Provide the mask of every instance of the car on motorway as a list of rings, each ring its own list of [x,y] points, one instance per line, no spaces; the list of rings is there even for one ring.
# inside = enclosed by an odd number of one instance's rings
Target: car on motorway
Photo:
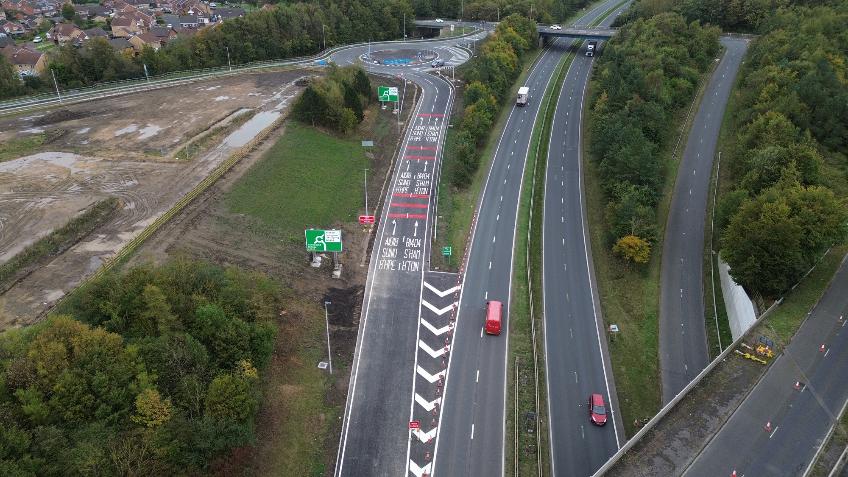
[[[555,24],[548,27],[552,30],[562,30],[562,27],[560,25],[556,24]]]
[[[606,408],[603,396],[596,393],[589,396],[588,405],[590,417],[590,421],[597,426],[602,426],[606,424],[607,418]]]
[[[445,61],[441,59],[435,59],[431,64],[431,66],[435,68],[444,66],[445,65]]]
[[[502,303],[499,301],[492,300],[486,302],[486,313],[485,330],[487,334],[494,335],[498,335],[501,333],[502,319]]]
[[[438,23],[443,23],[444,21],[443,19],[439,18],[435,19],[435,22]]]

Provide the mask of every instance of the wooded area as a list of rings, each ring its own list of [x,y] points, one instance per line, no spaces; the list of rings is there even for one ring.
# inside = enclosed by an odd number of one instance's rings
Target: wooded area
[[[726,155],[732,188],[723,195],[717,210],[717,226],[722,230],[721,253],[730,266],[733,278],[751,292],[767,297],[777,297],[794,285],[830,245],[846,238],[848,182],[848,55],[848,38],[845,27],[848,23],[848,2],[832,2],[834,6],[808,7],[798,6],[774,12],[758,22],[765,31],[752,44],[735,96],[736,105],[731,123],[735,139]]]
[[[464,109],[459,122],[459,130],[452,142],[452,155],[448,164],[449,180],[453,186],[461,189],[469,185],[480,164],[483,146],[488,138],[498,114],[504,102],[508,101],[511,108],[512,98],[506,97],[521,71],[523,60],[528,52],[534,48],[537,36],[536,23],[516,14],[503,19],[493,34],[486,39],[480,47],[479,54],[462,67],[460,74],[468,84],[463,96]]]
[[[109,274],[74,294],[56,316],[31,327],[0,334],[0,476],[129,475],[189,475],[204,470],[211,459],[230,448],[251,443],[259,400],[260,373],[269,360],[275,336],[274,320],[280,307],[278,286],[260,274],[223,268],[203,262],[176,260],[161,267],[136,267],[121,275]]]
[[[606,208],[607,244],[623,259],[646,264],[650,255],[650,247],[658,240],[657,213],[656,208],[662,195],[668,166],[668,155],[661,153],[680,130],[672,125],[682,109],[689,106],[696,92],[701,75],[708,69],[719,48],[717,28],[701,26],[698,22],[688,23],[677,13],[663,13],[646,19],[639,18],[623,27],[618,35],[609,42],[598,60],[593,79],[592,113],[588,123],[591,133],[589,148],[598,166],[602,188],[608,201]]]

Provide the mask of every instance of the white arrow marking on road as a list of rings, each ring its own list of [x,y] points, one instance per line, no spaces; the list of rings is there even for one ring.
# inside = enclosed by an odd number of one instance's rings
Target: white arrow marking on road
[[[418,429],[414,429],[413,432],[419,440],[423,443],[427,442],[435,436],[438,428],[434,426],[434,428],[427,432],[423,432],[422,430]]]
[[[396,231],[396,221],[394,220],[392,220],[393,229],[392,231],[392,235],[395,235]]]
[[[417,373],[429,382],[434,383],[444,376],[447,370],[443,370],[433,375],[432,375],[420,366],[417,366]]]
[[[415,477],[421,477],[426,474],[427,475],[431,475],[431,469],[432,463],[428,463],[423,467],[419,467],[414,461],[410,460],[409,463],[409,469]]]
[[[431,324],[427,321],[421,318],[421,323],[432,333],[437,336],[439,336],[443,334],[451,329],[450,325],[439,328],[438,329]]]
[[[436,288],[425,281],[424,283],[425,287],[442,298],[460,289],[459,285],[453,287],[445,291],[441,291]]]
[[[422,304],[429,309],[434,313],[439,316],[440,316],[449,311],[456,306],[456,302],[453,303],[443,308],[439,309],[425,300],[422,300]]]
[[[428,412],[430,412],[434,409],[436,405],[440,404],[441,398],[437,398],[432,401],[428,401],[416,393],[415,396],[415,401],[421,406]]]
[[[447,350],[443,347],[438,349],[439,350],[434,350],[427,345],[423,340],[419,340],[419,347],[423,350],[429,355],[433,358],[437,358],[445,354]]]
[[[414,224],[414,235],[412,236],[416,237],[417,236],[417,232],[418,222],[416,219],[416,222]]]

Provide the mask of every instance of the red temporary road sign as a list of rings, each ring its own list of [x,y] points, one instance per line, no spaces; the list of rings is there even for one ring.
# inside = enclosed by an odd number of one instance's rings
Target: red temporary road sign
[[[420,429],[420,421],[416,420],[412,421],[409,421],[409,429]]]
[[[375,216],[371,215],[360,215],[359,218],[359,223],[362,224],[373,224],[375,221]]]

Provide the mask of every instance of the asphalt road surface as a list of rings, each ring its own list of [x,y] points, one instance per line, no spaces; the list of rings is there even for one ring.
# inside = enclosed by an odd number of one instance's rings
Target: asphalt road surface
[[[811,464],[828,431],[835,425],[836,417],[848,402],[848,292],[848,262],[844,259],[827,291],[803,324],[788,346],[749,395],[683,475],[690,477],[729,475],[735,470],[739,476],[802,476]],[[800,389],[795,388],[795,382],[800,382]]]
[[[716,145],[727,101],[733,86],[737,72],[748,45],[748,39],[722,38],[721,42],[727,50],[710,79],[692,125],[679,168],[669,212],[662,252],[659,328],[659,347],[663,404],[668,403],[710,362],[705,328],[705,315],[703,295],[703,261],[706,207]]]
[[[522,186],[522,180],[532,131],[538,115],[542,98],[556,66],[571,45],[570,41],[563,39],[554,42],[540,56],[524,84],[530,88],[530,101],[526,107],[514,106],[500,139],[486,182],[475,225],[464,279],[445,388],[440,428],[437,434],[433,476],[495,476],[504,474],[504,461],[506,360],[508,345],[508,333],[490,337],[483,333],[484,308],[486,300],[498,300],[504,302],[504,309],[509,310],[517,212]],[[615,5],[618,0],[609,0],[587,12],[577,23],[584,25],[590,23]],[[509,313],[505,310],[503,329],[509,329]]]
[[[410,124],[388,189],[382,214],[378,219],[378,227],[370,263],[363,304],[363,309],[335,472],[337,476],[406,475],[411,435],[408,426],[419,345],[418,334],[432,216],[434,185],[438,179],[446,123],[453,100],[454,90],[448,81],[425,72],[426,64],[418,67],[389,66],[370,64],[368,69],[379,74],[402,75],[420,86],[422,94],[410,118]],[[345,49],[333,55],[331,60],[340,64],[358,63],[370,51],[432,49],[450,64],[459,51],[452,41],[443,41],[375,44]]]
[[[585,46],[579,50],[568,71],[557,102],[548,152],[545,184],[543,227],[543,292],[545,349],[551,460],[551,476],[584,476],[592,474],[617,451],[624,438],[607,346],[592,264],[583,200],[581,132],[585,94],[594,58],[585,56]],[[591,393],[601,393],[606,400],[609,422],[605,427],[598,427],[589,422],[588,398]],[[601,23],[608,26],[626,6],[622,6]]]

